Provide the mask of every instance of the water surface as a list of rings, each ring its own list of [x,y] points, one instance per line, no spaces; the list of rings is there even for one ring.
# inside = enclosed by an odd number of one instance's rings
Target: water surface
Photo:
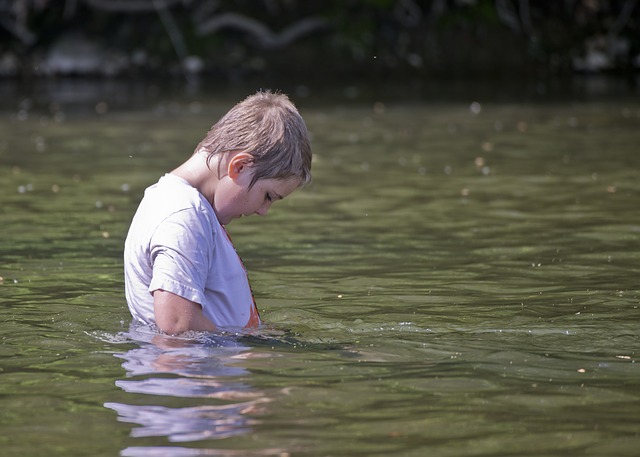
[[[640,444],[639,300],[640,105],[636,99],[527,102],[467,97],[445,100],[355,97],[349,89],[330,100],[310,97],[296,99],[314,137],[314,182],[276,205],[267,218],[242,219],[228,226],[247,267],[266,328],[254,335],[192,335],[172,339],[131,325],[123,294],[122,247],[128,225],[145,188],[187,157],[209,127],[238,97],[184,93],[131,104],[18,101],[3,111],[0,126],[0,407],[1,445],[6,455],[245,456],[349,456],[636,455]]]

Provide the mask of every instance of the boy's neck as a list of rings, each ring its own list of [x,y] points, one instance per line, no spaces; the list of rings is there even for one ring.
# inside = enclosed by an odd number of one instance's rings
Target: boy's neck
[[[201,152],[197,152],[189,159],[170,173],[185,180],[195,188],[209,201],[213,201],[214,196],[218,181],[218,173],[219,159],[216,155],[211,159],[208,167],[206,154]]]

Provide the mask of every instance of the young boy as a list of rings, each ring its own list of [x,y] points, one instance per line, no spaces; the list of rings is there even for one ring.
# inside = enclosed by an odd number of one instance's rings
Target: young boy
[[[187,161],[147,189],[133,220],[125,244],[124,254],[126,299],[134,320],[154,325],[167,334],[177,334],[188,330],[211,331],[221,328],[258,327],[260,321],[245,269],[224,228],[231,220],[254,214],[266,215],[273,202],[282,199],[309,181],[312,155],[306,126],[295,107],[284,94],[257,92],[235,106],[215,124]]]

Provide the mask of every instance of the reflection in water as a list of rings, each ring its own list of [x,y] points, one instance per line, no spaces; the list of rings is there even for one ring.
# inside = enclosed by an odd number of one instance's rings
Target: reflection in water
[[[187,442],[222,439],[249,433],[256,419],[252,417],[261,411],[261,406],[270,400],[242,380],[249,372],[233,364],[239,359],[251,357],[250,348],[241,344],[231,336],[197,334],[190,338],[169,337],[156,333],[148,327],[133,325],[127,337],[140,346],[116,356],[124,360],[122,366],[126,369],[128,380],[117,380],[115,384],[127,393],[147,395],[151,397],[141,397],[137,395],[131,399],[150,398],[145,404],[106,403],[105,406],[116,411],[120,421],[139,424],[131,433],[131,437],[166,437],[169,442]],[[123,450],[124,455],[147,455],[154,452],[151,448],[136,447]],[[172,403],[184,406],[184,401],[172,402],[172,397],[201,399],[196,404],[186,407],[173,407]],[[171,452],[178,452],[178,448],[171,447]],[[166,456],[167,448],[162,452],[154,448]]]

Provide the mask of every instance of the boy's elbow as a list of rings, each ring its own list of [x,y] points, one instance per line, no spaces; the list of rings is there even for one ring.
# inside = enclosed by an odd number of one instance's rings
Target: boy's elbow
[[[157,326],[164,334],[175,335],[191,330],[196,331],[216,331],[215,325],[204,316],[200,305],[163,290],[158,290],[154,292],[154,306],[155,322]]]
[[[157,327],[164,333],[168,335],[177,335],[189,331],[215,331],[217,326],[204,317],[199,320],[195,320],[187,318],[182,319],[178,317],[175,318],[163,319],[156,320]]]
[[[184,332],[190,330],[188,322],[180,319],[179,316],[167,316],[163,315],[161,316],[156,316],[156,324],[159,329],[164,333],[170,335],[176,335]]]
[[[161,290],[154,291],[154,310],[155,324],[164,334],[175,335],[191,329],[191,320],[183,299],[169,292]]]

